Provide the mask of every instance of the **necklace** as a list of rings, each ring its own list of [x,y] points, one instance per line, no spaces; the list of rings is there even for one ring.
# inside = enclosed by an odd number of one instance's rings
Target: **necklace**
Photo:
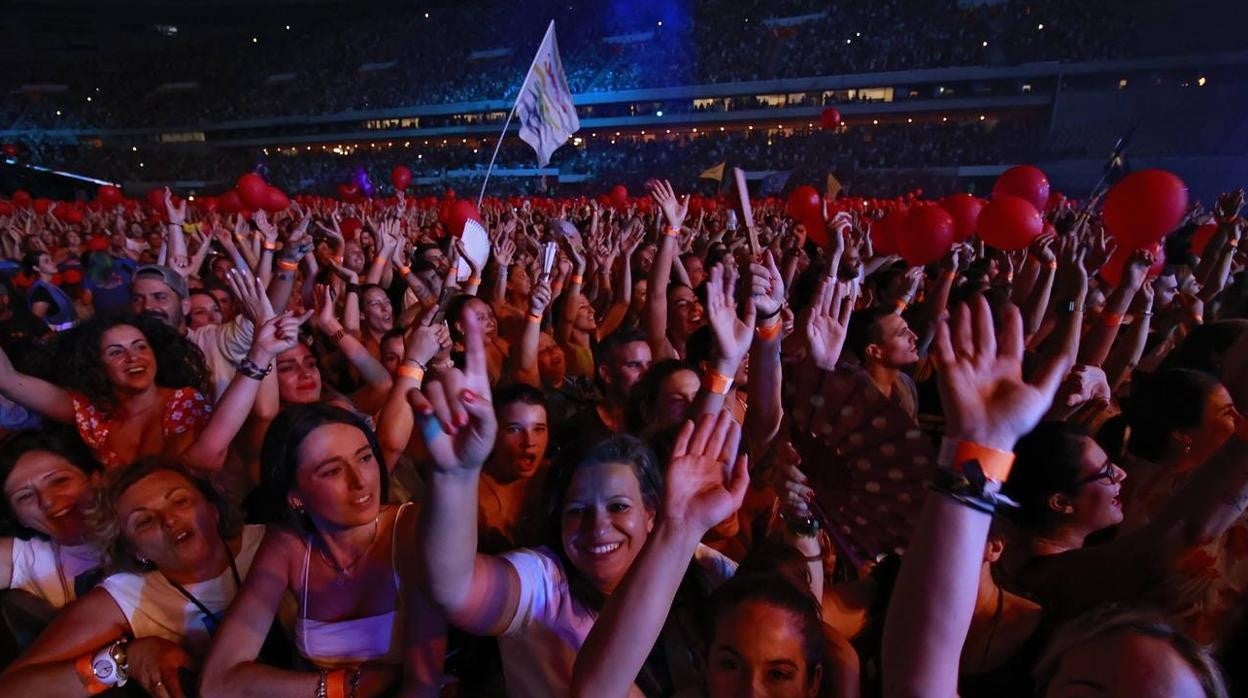
[[[338,574],[335,585],[340,587],[344,585],[356,566],[367,554],[371,549],[376,540],[379,528],[380,513],[373,521],[374,528],[368,543],[363,550],[359,553],[346,566],[341,566],[326,552],[327,545],[318,548],[318,553],[327,565]]]

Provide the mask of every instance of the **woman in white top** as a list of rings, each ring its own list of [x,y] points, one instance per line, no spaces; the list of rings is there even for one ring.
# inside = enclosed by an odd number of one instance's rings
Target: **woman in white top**
[[[269,497],[280,498],[294,524],[270,530],[255,564],[261,572],[251,577],[227,616],[205,663],[201,691],[205,695],[306,695],[375,696],[396,687],[403,696],[436,696],[440,690],[446,623],[417,587],[416,555],[410,553],[416,543],[414,507],[386,505],[388,476],[375,435],[357,414],[321,403],[288,407],[270,425],[262,452],[263,488]],[[299,602],[294,641],[308,667],[304,672],[281,669],[256,661],[266,634],[288,590]]]
[[[210,635],[248,572],[264,531],[262,526],[233,527],[227,522],[212,488],[176,463],[149,458],[118,472],[104,499],[115,511],[115,525],[120,534],[114,553],[114,562],[134,567],[134,571],[114,574],[65,609],[33,645],[0,675],[0,684],[7,695],[68,697],[91,695],[132,680],[156,698],[178,697],[194,686],[181,676],[194,671],[208,644]]]
[[[512,696],[568,696],[573,662],[604,601],[620,583],[651,534],[661,494],[661,472],[654,456],[639,440],[629,436],[614,437],[590,450],[583,458],[565,460],[552,477],[550,510],[553,545],[495,556],[477,554],[477,496],[481,468],[494,445],[498,425],[491,401],[481,326],[472,314],[466,315],[466,371],[448,370],[409,395],[434,461],[417,543],[434,601],[446,610],[450,622],[472,633],[499,636],[508,693]],[[703,545],[694,551],[690,586],[704,591],[731,576],[736,564]],[[667,655],[670,683],[679,688],[688,674],[676,676],[674,655]]]
[[[17,537],[0,537],[0,589],[19,590],[29,595],[20,603],[21,613],[5,613],[20,644],[24,647],[55,613],[94,585],[103,561],[101,541],[91,541],[91,516],[98,514],[99,496],[96,481],[99,466],[75,436],[62,430],[20,433],[0,444],[0,478],[5,496],[0,501],[0,518],[17,528]],[[12,596],[4,600],[10,611],[15,610]],[[11,625],[17,614],[22,618],[18,628]]]

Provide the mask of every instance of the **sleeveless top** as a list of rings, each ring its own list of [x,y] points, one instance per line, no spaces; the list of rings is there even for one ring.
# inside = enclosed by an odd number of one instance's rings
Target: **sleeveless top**
[[[295,627],[296,647],[304,658],[318,666],[354,665],[369,661],[379,661],[396,664],[401,662],[401,647],[395,646],[395,627],[402,617],[401,612],[400,580],[396,568],[393,572],[396,603],[395,610],[376,615],[337,621],[320,621],[309,618],[308,595],[308,579],[313,540],[309,536],[306,541],[302,575],[302,588],[300,614]],[[392,530],[391,563],[393,568],[396,555],[396,536]],[[404,503],[395,516],[393,526],[397,526],[403,511],[411,503]]]

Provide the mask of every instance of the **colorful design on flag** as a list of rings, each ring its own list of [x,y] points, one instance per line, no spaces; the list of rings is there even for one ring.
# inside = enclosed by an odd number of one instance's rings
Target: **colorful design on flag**
[[[539,48],[531,70],[517,100],[516,114],[520,122],[519,137],[536,150],[541,167],[548,165],[553,152],[563,145],[580,126],[558,50],[553,20]]]

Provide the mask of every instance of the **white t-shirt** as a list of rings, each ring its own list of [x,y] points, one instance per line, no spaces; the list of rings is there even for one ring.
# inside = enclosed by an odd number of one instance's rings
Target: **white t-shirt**
[[[25,540],[14,538],[12,542],[12,574],[9,588],[25,591],[48,602],[54,608],[62,608],[77,597],[75,580],[79,575],[99,569],[102,565],[102,554],[96,547],[89,545],[62,546],[40,538]]]
[[[99,585],[111,596],[127,619],[135,638],[154,636],[163,638],[180,645],[194,658],[207,655],[211,639],[208,621],[201,610],[181,593],[158,571],[139,573],[120,573],[109,576]],[[239,590],[231,570],[227,569],[220,575],[207,581],[185,585],[185,589],[220,619]],[[240,577],[245,579],[256,552],[264,536],[265,527],[261,525],[244,526],[241,546],[235,560]]]
[[[570,682],[575,658],[598,614],[586,608],[573,598],[562,564],[556,554],[546,547],[513,551],[502,556],[517,572],[520,582],[519,604],[516,616],[500,638],[499,643],[508,695],[517,697],[554,698],[570,695]],[[698,545],[693,561],[701,570],[708,587],[712,589],[735,574],[736,563],[707,546]]]

